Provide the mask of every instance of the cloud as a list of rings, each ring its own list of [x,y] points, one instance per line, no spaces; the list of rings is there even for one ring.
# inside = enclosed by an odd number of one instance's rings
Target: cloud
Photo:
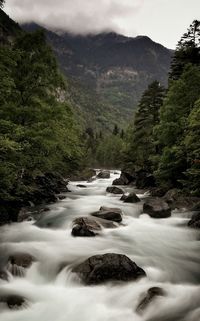
[[[26,22],[33,21],[48,27],[64,30],[74,33],[86,34],[87,33],[96,33],[111,30],[119,32],[123,32],[123,24],[121,23],[121,19],[131,21],[143,5],[145,0],[55,0],[7,0],[5,9],[11,16],[19,22]]]

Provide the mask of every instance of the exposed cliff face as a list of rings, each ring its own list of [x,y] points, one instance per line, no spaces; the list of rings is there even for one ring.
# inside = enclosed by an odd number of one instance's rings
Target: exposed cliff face
[[[59,35],[46,29],[47,39],[54,50],[64,75],[73,77],[73,78],[96,92],[104,104],[113,110],[113,117],[123,123],[130,119],[140,97],[142,93],[153,80],[157,80],[166,86],[171,59],[173,52],[159,44],[154,42],[149,38],[145,36],[139,36],[135,38],[127,37],[113,33],[104,33],[97,35],[77,36],[66,33]],[[40,27],[32,22],[23,26],[25,30],[32,31]]]

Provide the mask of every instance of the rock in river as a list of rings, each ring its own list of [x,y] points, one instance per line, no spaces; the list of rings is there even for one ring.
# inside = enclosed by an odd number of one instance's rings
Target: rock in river
[[[16,253],[8,257],[8,270],[15,276],[24,276],[25,272],[26,269],[30,267],[35,260],[35,258],[31,255],[27,253]]]
[[[101,207],[99,211],[93,213],[90,215],[103,219],[113,221],[118,223],[122,221],[122,212],[121,210],[117,208],[113,208]]]
[[[128,195],[124,195],[121,197],[121,201],[122,200],[126,203],[135,203],[140,202],[140,200],[134,192],[129,193]]]
[[[107,187],[106,192],[114,194],[124,194],[124,192],[121,188],[114,186],[110,186],[112,187]]]
[[[166,218],[171,216],[171,209],[169,206],[163,199],[159,198],[154,198],[146,200],[143,206],[143,212],[149,214],[151,217],[156,218]]]
[[[91,218],[85,217],[78,217],[80,218],[76,218],[73,223],[72,234],[73,236],[90,237],[96,236],[98,234],[97,231],[101,230],[101,225],[95,220]]]
[[[108,171],[100,171],[97,176],[99,178],[105,179],[109,179],[110,177],[110,172]]]
[[[138,267],[136,263],[131,260],[126,256],[121,254],[107,253],[109,254],[97,255],[93,256],[89,258],[79,265],[75,267],[72,271],[77,273],[83,282],[88,285],[93,284],[98,284],[103,283],[107,281],[130,281],[135,280],[146,275],[145,271],[142,268]]]
[[[191,220],[188,222],[188,226],[192,228],[199,229],[200,229],[200,212],[193,214]]]

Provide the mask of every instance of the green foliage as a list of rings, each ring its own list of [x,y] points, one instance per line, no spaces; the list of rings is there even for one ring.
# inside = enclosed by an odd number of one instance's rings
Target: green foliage
[[[152,163],[151,158],[156,152],[156,148],[153,137],[153,127],[158,123],[159,119],[159,110],[164,98],[165,90],[157,81],[154,81],[143,94],[138,106],[138,109],[135,115],[134,123],[133,128],[129,129],[129,142],[126,154],[127,161],[132,168],[137,169],[145,169],[151,172],[152,168]]]
[[[190,64],[186,66],[182,74],[178,80],[172,82],[160,112],[160,122],[154,129],[154,134],[160,154],[156,159],[157,170],[155,172],[157,178],[160,183],[166,185],[167,181],[170,186],[176,186],[184,177],[183,173],[187,168],[187,154],[185,150],[185,145],[183,142],[187,131],[188,121],[188,117],[190,113],[193,110],[195,102],[200,96],[200,71],[198,67]]]
[[[117,168],[121,166],[122,164],[122,158],[124,147],[124,143],[122,139],[121,139],[119,135],[111,135],[106,137],[101,141],[99,143],[96,152],[96,158],[97,164],[99,164],[104,167],[113,167],[113,166]]]
[[[200,100],[198,100],[195,105],[189,116],[188,121],[188,126],[186,135],[184,141],[184,145],[187,152],[187,159],[188,167],[185,173],[187,179],[186,180],[182,182],[185,186],[191,190],[192,194],[196,195],[200,195]]]
[[[196,20],[195,19],[188,29],[188,31],[186,32],[178,43],[172,63],[171,67],[170,78],[170,79],[175,80],[179,79],[186,65],[189,63],[196,65],[200,65],[200,21]]]
[[[24,173],[31,175],[47,171],[57,171],[63,174],[66,174],[79,167],[82,154],[82,150],[79,139],[79,131],[75,123],[73,114],[69,105],[64,102],[62,98],[65,91],[65,84],[62,77],[58,71],[56,61],[50,49],[46,44],[45,38],[43,33],[41,31],[31,34],[26,34],[17,39],[13,47],[2,47],[0,50],[0,77],[2,81],[0,84],[0,147],[1,154],[0,161],[0,176],[1,182],[0,195],[5,198],[11,193],[13,186],[20,183]]]

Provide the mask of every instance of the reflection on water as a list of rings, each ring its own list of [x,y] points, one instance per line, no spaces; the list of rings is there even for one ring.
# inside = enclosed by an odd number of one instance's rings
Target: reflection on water
[[[27,298],[29,304],[26,309],[16,310],[9,310],[1,303],[0,310],[1,321],[158,321],[200,321],[200,280],[199,233],[187,228],[187,217],[190,213],[173,213],[171,218],[160,220],[155,220],[142,213],[142,202],[138,204],[121,203],[119,195],[106,194],[106,189],[119,174],[112,172],[110,179],[99,179],[91,183],[81,182],[75,182],[68,185],[72,193],[67,193],[65,199],[56,204],[50,205],[50,212],[44,212],[38,222],[27,222],[2,227],[0,231],[0,255],[1,269],[5,264],[8,256],[15,252],[24,252],[32,254],[37,260],[28,270],[25,278],[18,278],[10,276],[10,282],[0,281],[0,297],[4,294],[17,294]],[[139,281],[120,284],[110,284],[88,287],[81,284],[76,276],[71,271],[72,266],[95,254],[109,252],[122,253],[127,255],[147,272],[147,277]],[[100,235],[93,238],[72,238],[71,233],[72,222],[75,217],[84,216],[99,209],[102,205],[112,207],[120,207],[124,212],[123,225],[115,229],[104,229]],[[153,301],[142,315],[138,315],[135,310],[144,292],[155,286],[162,287],[168,294]],[[88,188],[80,188],[75,185],[83,183]],[[145,194],[138,194],[140,198],[145,198]]]

